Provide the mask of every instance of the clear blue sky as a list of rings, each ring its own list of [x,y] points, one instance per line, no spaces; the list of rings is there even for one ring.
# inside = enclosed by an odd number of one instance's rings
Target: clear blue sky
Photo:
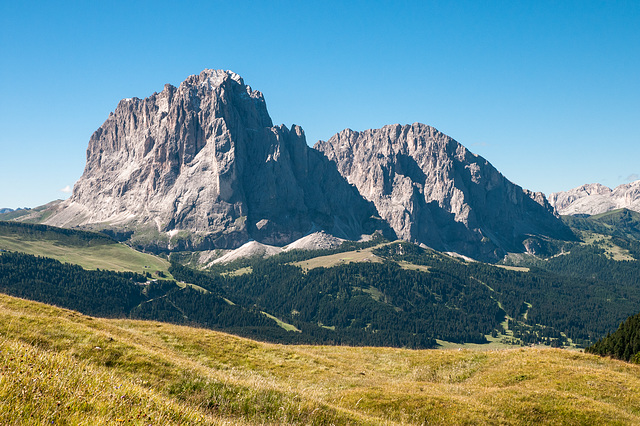
[[[231,69],[244,77],[246,83],[263,92],[274,124],[301,124],[311,145],[345,128],[363,130],[388,124],[421,122],[432,125],[490,161],[512,181],[528,189],[549,193],[593,182],[614,186],[637,178],[640,173],[640,1],[404,1],[254,1],[149,2],[123,1],[25,1],[0,1],[0,207],[33,207],[68,195],[59,190],[74,183],[83,172],[88,139],[123,97],[146,97],[169,83],[176,85],[205,68]]]

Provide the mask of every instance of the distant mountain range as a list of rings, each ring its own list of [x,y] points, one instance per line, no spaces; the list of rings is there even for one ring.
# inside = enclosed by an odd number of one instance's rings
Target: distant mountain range
[[[640,180],[626,184],[620,185],[613,189],[597,183],[591,184],[586,184],[574,189],[563,192],[552,193],[549,197],[549,202],[556,209],[559,214],[566,215],[594,215],[618,209],[624,208],[640,212]]]
[[[246,85],[241,77],[231,71],[207,70],[187,78],[178,88],[169,85],[145,99],[124,99],[90,139],[85,170],[69,199],[39,214],[45,224],[103,230],[136,246],[154,251],[235,249],[252,240],[264,245],[283,246],[320,230],[342,239],[357,239],[378,230],[389,238],[397,238],[483,260],[498,261],[509,252],[536,252],[542,245],[536,241],[552,239],[571,240],[575,238],[541,193],[532,193],[510,182],[485,159],[474,154],[454,140],[426,124],[392,125],[360,133],[347,129],[310,149],[300,126],[273,126],[262,94]]]
[[[7,208],[0,208],[0,214],[14,213],[25,212],[31,209],[28,208],[19,208],[15,209]]]

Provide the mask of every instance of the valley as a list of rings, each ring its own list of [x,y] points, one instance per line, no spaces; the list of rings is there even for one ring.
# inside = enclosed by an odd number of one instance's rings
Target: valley
[[[631,424],[639,422],[640,366],[589,354],[580,350],[615,328],[621,320],[634,313],[640,301],[637,258],[640,245],[634,238],[635,216],[616,212],[586,219],[566,218],[582,241],[568,245],[560,242],[562,255],[507,257],[501,266],[469,261],[400,241],[388,241],[379,235],[361,243],[348,241],[335,248],[285,251],[270,257],[239,258],[229,263],[197,265],[197,253],[173,253],[166,259],[137,251],[102,234],[15,222],[0,222],[0,291],[67,307],[61,308],[0,294],[0,422],[135,424],[421,424],[425,423],[494,424],[568,423]]]
[[[623,424],[640,422],[638,366],[583,353],[590,352],[638,363],[637,314],[640,309],[640,214],[637,209],[637,181],[612,190],[596,183],[547,197],[512,183],[485,159],[433,127],[421,123],[388,125],[363,131],[344,130],[310,148],[301,126],[273,125],[262,93],[253,89],[235,72],[207,69],[145,98],[124,98],[89,139],[85,169],[69,199],[30,209],[2,209],[0,224],[0,421],[44,423],[69,422],[183,424],[497,424],[576,423]]]
[[[32,280],[40,274],[24,275],[28,269],[16,269],[12,262],[57,269],[69,280],[50,282],[51,293],[37,291],[37,281],[30,287],[17,288],[5,279],[3,288],[11,294],[81,310],[86,306],[89,314],[96,314],[91,305],[102,303],[102,315],[147,319],[159,319],[179,324],[194,324],[271,342],[410,347],[416,348],[457,347],[472,344],[487,348],[527,345],[558,346],[581,348],[593,343],[635,312],[640,299],[636,261],[622,261],[609,253],[613,247],[629,256],[637,255],[637,243],[604,235],[574,245],[562,255],[546,259],[531,256],[509,259],[510,264],[496,266],[463,260],[405,242],[389,242],[379,235],[368,242],[346,242],[337,248],[316,250],[293,250],[265,258],[257,257],[241,258],[229,263],[196,266],[191,255],[171,256],[166,259],[139,252],[100,234],[3,221],[0,225],[0,249],[12,251],[22,247],[39,256],[53,257],[83,266],[87,273],[33,258],[19,257],[4,266],[4,277]],[[77,299],[68,299],[55,287],[63,285],[75,286],[74,279],[89,283],[96,279],[89,275],[94,268],[101,268],[105,280],[109,270],[128,271],[149,276],[135,280],[163,279],[145,285],[118,283],[128,296],[109,297],[110,306],[91,296],[110,292],[104,283]],[[190,266],[181,265],[180,258]]]

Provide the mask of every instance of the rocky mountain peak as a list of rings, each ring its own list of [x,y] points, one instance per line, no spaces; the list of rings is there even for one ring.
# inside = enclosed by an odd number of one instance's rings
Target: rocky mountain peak
[[[568,191],[552,193],[549,197],[549,201],[555,208],[559,214],[566,215],[593,215],[607,212],[613,210],[624,208],[640,212],[640,180],[620,185],[613,189],[598,183],[586,184]]]
[[[304,133],[300,127],[273,126],[262,94],[245,85],[241,77],[230,71],[206,70],[198,75],[191,75],[177,87],[166,85],[163,90],[144,99],[125,99],[90,138],[84,174],[76,184],[72,195],[46,222],[55,225],[117,229],[125,234],[130,232],[141,245],[158,244],[161,250],[184,246],[194,248],[236,248],[251,238],[266,244],[286,244],[317,228],[336,233],[341,237],[358,237],[363,230],[363,223],[375,214],[375,209],[362,199],[325,158],[307,146]]]
[[[144,99],[123,99],[89,140],[86,167],[70,198],[56,206],[45,223],[59,226],[107,229],[137,245],[154,250],[237,248],[254,239],[256,243],[246,247],[283,246],[319,230],[338,238],[354,239],[381,228],[387,235],[480,259],[497,261],[507,252],[529,250],[537,245],[523,240],[547,236],[572,238],[569,230],[558,219],[542,194],[525,191],[505,178],[486,161],[435,128],[422,124],[390,125],[361,132],[346,129],[312,149],[308,146],[301,126],[273,126],[263,96],[232,71],[208,70],[188,77],[177,87],[170,85]]]
[[[324,141],[318,142],[315,147],[336,163],[339,171],[368,200],[374,203],[381,217],[387,221],[400,238],[443,250],[456,252],[479,259],[496,260],[506,253],[526,250],[522,242],[532,236],[561,236],[572,239],[571,233],[553,213],[543,194],[526,191],[510,182],[483,158],[472,153],[456,141],[432,127],[418,123],[410,125],[390,125],[360,132],[347,129]]]

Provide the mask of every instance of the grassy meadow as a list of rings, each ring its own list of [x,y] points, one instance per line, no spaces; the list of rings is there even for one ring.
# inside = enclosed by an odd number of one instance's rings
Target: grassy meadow
[[[62,244],[54,239],[28,239],[20,236],[6,235],[0,235],[0,249],[53,258],[62,262],[77,264],[86,269],[103,269],[117,271],[128,271],[140,273],[149,272],[154,275],[158,270],[170,277],[168,270],[170,263],[159,257],[137,251],[123,244],[119,243],[85,246]]]
[[[359,424],[521,424],[640,424],[640,366],[572,351],[532,348],[481,351],[467,350],[416,350],[322,346],[293,346],[266,344],[213,331],[154,322],[93,318],[70,311],[0,294],[0,424],[89,424]]]
[[[320,267],[328,268],[342,264],[354,262],[381,262],[382,260],[377,256],[372,251],[379,246],[364,249],[344,252],[323,256],[315,257],[304,261],[294,262],[293,264],[300,267],[304,270],[307,270]]]

